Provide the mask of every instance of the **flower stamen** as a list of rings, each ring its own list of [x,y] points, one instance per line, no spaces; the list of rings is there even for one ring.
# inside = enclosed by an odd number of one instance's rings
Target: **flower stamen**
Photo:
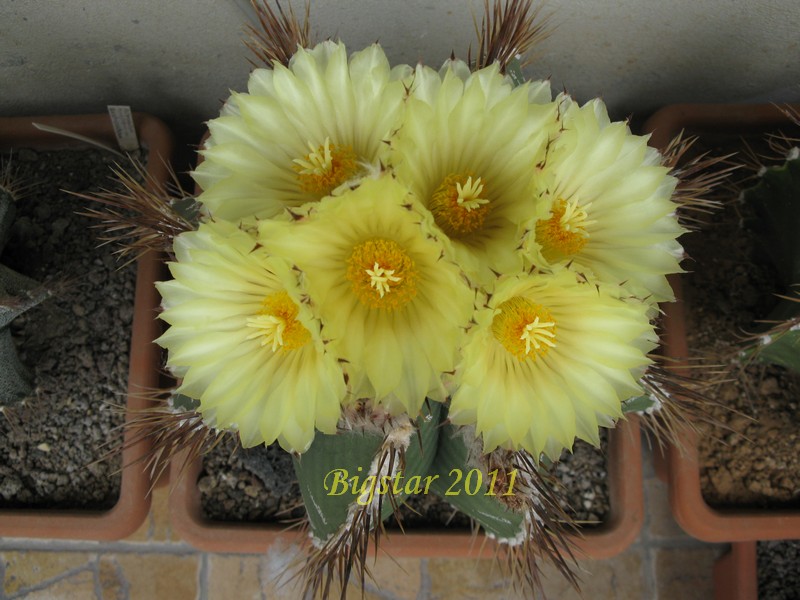
[[[297,174],[301,189],[306,192],[314,194],[321,197],[329,195],[338,187],[358,174],[359,168],[356,155],[351,147],[332,144],[330,138],[326,137],[324,143],[318,147],[308,141],[309,154],[304,157],[293,160],[293,168]]]

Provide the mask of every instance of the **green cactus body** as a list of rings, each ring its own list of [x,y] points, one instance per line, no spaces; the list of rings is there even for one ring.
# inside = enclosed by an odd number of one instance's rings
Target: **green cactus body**
[[[646,394],[639,396],[633,397],[627,400],[622,403],[622,409],[623,413],[649,414],[659,409],[659,404],[658,399],[650,395]]]
[[[0,252],[4,248],[10,233],[10,229],[16,214],[14,197],[10,189],[8,189],[0,183]]]
[[[755,358],[760,361],[779,365],[800,373],[800,296],[792,297],[800,283],[800,205],[800,159],[794,150],[783,165],[765,169],[758,184],[744,193],[743,200],[753,205],[759,217],[751,225],[761,238],[765,249],[774,264],[789,295],[781,296],[781,300],[766,319],[772,326],[756,338],[756,343],[742,353],[744,359]]]
[[[505,541],[517,540],[524,532],[524,514],[510,510],[500,498],[501,494],[514,495],[513,483],[508,490],[495,489],[496,482],[491,473],[485,473],[475,465],[469,465],[470,450],[463,433],[452,425],[447,425],[442,428],[437,456],[431,468],[431,474],[436,476],[433,485],[433,491],[479,523],[490,536]]]
[[[758,184],[744,193],[743,202],[752,203],[759,217],[752,223],[752,227],[761,237],[765,248],[777,269],[784,284],[788,286],[800,283],[800,237],[797,232],[800,225],[800,158],[794,156],[780,166],[765,169]]]
[[[365,433],[361,431],[341,432],[335,435],[317,434],[310,448],[294,461],[297,475],[314,538],[324,541],[337,532],[346,522],[353,509],[374,500],[381,500],[381,517],[386,518],[393,512],[388,496],[389,490],[381,487],[390,486],[397,502],[401,503],[412,491],[425,486],[425,480],[437,449],[441,406],[433,401],[417,420],[416,430],[407,441],[402,479],[380,481],[385,469],[378,473],[375,462],[386,438],[376,433]]]
[[[762,346],[751,350],[760,361],[775,364],[792,370],[796,372],[800,373],[800,331],[795,329],[791,329],[785,332],[774,335],[766,335],[762,337]]]
[[[481,524],[490,536],[500,540],[510,541],[519,539],[525,532],[524,513],[511,511],[499,496],[504,490],[494,489],[494,478],[476,465],[470,464],[470,452],[467,440],[459,428],[449,424],[442,424],[444,410],[439,403],[431,403],[430,412],[425,412],[417,421],[417,431],[408,444],[402,478],[386,484],[394,484],[395,499],[399,505],[410,493],[436,494]],[[385,437],[359,432],[348,432],[335,435],[318,434],[310,449],[294,462],[313,537],[323,542],[344,528],[358,504],[363,505],[370,500],[370,489],[374,480],[367,480],[368,476],[375,475],[375,461]],[[391,502],[377,480],[372,497],[382,494],[381,518],[387,518],[392,512]],[[510,489],[504,491],[514,495],[513,482]]]

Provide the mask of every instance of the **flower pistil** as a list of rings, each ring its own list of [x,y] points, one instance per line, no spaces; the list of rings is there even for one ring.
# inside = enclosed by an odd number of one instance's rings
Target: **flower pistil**
[[[292,160],[302,190],[311,193],[321,196],[330,195],[336,188],[357,175],[359,168],[356,155],[351,147],[332,144],[330,138],[326,137],[324,143],[317,148],[310,141],[308,144],[310,151],[305,157]]]
[[[580,206],[576,200],[569,200],[559,199],[554,204],[549,219],[537,221],[535,228],[537,242],[541,245],[543,254],[547,260],[553,260],[564,256],[568,257],[577,254],[585,245],[590,237],[586,229],[597,221],[589,220],[587,210],[591,205]]]
[[[485,184],[481,177],[474,177],[468,173],[454,173],[447,176],[433,194],[430,204],[430,209],[437,224],[449,236],[459,238],[482,228],[486,217],[491,208],[490,202],[484,193]]]
[[[528,358],[535,359],[546,354],[549,348],[555,347],[556,333],[556,324],[549,311],[544,307],[522,297],[516,296],[500,304],[492,322],[492,332],[494,336],[503,346],[509,352],[522,361]]]
[[[396,283],[400,282],[403,278],[394,276],[395,269],[385,269],[375,262],[372,269],[365,269],[370,278],[370,285],[378,291],[380,298],[383,298],[390,290],[389,282]]]
[[[297,320],[298,308],[286,292],[276,292],[266,296],[262,302],[262,308],[258,312],[256,316],[247,318],[247,326],[257,329],[247,339],[262,337],[261,346],[270,345],[273,352],[281,348],[286,351],[298,349],[307,344],[311,339],[310,332]]]
[[[399,244],[392,240],[378,238],[366,241],[354,247],[348,262],[347,278],[351,283],[354,293],[365,306],[372,308],[381,308],[392,310],[402,307],[416,296],[416,269],[413,261]]]

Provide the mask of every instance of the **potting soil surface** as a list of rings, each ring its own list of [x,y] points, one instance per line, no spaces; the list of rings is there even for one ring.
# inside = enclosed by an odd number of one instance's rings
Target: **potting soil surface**
[[[800,540],[787,540],[779,541],[758,542],[757,547],[758,593],[759,600],[800,600]]]

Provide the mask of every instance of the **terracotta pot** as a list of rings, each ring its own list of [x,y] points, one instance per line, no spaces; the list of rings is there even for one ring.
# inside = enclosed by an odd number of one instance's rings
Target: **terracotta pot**
[[[758,600],[757,553],[757,543],[752,541],[732,544],[731,550],[715,561],[713,569],[714,587],[714,600]]]
[[[721,509],[710,506],[703,497],[701,491],[697,435],[686,430],[681,436],[681,448],[671,445],[667,450],[664,463],[656,465],[658,471],[667,475],[670,503],[675,519],[687,533],[701,540],[712,542],[768,540],[800,538],[800,510],[774,509]],[[686,105],[670,106],[660,110],[645,123],[645,131],[653,133],[649,144],[663,150],[673,137],[683,130],[689,135],[709,136],[736,141],[743,135],[762,134],[790,124],[788,118],[774,105]],[[691,309],[680,302],[664,305],[665,327],[664,345],[667,355],[678,360],[684,360],[688,357],[684,312]]]
[[[134,532],[144,520],[150,507],[149,491],[151,484],[149,475],[137,461],[148,452],[149,445],[144,441],[126,447],[122,454],[123,467],[119,499],[116,505],[106,511],[23,509],[0,510],[0,536],[110,540],[120,539]],[[155,314],[160,302],[153,283],[160,278],[161,262],[157,255],[149,252],[138,261],[136,280],[133,325],[130,347],[126,421],[130,420],[134,411],[146,408],[149,401],[141,397],[142,390],[155,389],[159,385],[160,350],[153,342],[161,330]],[[55,117],[46,116],[36,117],[0,118],[0,151],[22,148],[45,150],[88,147],[81,142],[37,130],[30,123],[37,122],[64,129],[115,146],[115,137],[108,114]],[[149,152],[147,171],[153,180],[165,183],[168,179],[167,166],[171,158],[173,143],[171,133],[160,120],[144,114],[134,113],[134,120],[140,142]],[[127,443],[132,435],[129,430],[124,436]]]
[[[643,523],[643,492],[640,430],[638,418],[633,416],[610,433],[608,451],[608,483],[610,490],[610,514],[608,520],[595,528],[587,528],[582,538],[573,538],[580,554],[593,558],[607,558],[620,553],[636,539]],[[296,530],[288,530],[282,524],[248,523],[233,523],[209,520],[203,517],[199,490],[197,483],[202,467],[202,459],[198,458],[187,464],[186,454],[182,453],[171,461],[170,521],[175,532],[194,547],[205,551],[251,553],[262,552],[279,538],[288,541],[302,542],[301,535]],[[443,528],[392,533],[381,545],[394,557],[489,557],[494,555],[494,548],[491,542],[477,539],[468,531],[451,531]]]

